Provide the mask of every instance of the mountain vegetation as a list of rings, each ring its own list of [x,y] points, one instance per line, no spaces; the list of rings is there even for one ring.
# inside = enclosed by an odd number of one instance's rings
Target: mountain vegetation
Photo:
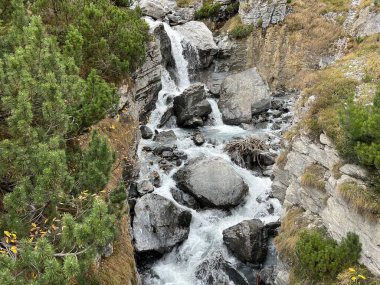
[[[82,279],[100,251],[115,237],[117,213],[111,203],[121,203],[123,199],[115,199],[124,192],[122,183],[111,196],[104,192],[115,160],[115,154],[106,138],[96,131],[92,132],[90,141],[85,148],[79,144],[82,134],[90,132],[92,125],[98,122],[108,114],[114,114],[118,99],[115,84],[126,78],[144,59],[146,42],[148,38],[147,25],[140,18],[140,12],[128,9],[125,1],[112,2],[107,0],[90,1],[54,0],[38,0],[34,1],[10,0],[0,2],[0,221],[0,284],[72,284]]]

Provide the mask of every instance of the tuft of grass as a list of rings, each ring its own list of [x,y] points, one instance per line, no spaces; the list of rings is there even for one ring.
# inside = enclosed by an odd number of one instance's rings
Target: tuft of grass
[[[294,208],[289,210],[284,218],[283,218],[278,236],[274,240],[277,251],[280,258],[290,264],[294,264],[296,260],[296,246],[302,232],[308,225],[308,221],[303,217],[304,210],[300,208]]]
[[[332,174],[335,179],[338,179],[342,176],[342,172],[341,174],[340,169],[343,165],[343,163],[341,162],[339,162],[335,164],[332,169]]]
[[[286,151],[281,152],[279,156],[278,156],[276,160],[276,164],[279,168],[283,170],[287,162],[287,157],[289,153],[289,150],[284,150]]]
[[[366,187],[353,182],[347,182],[342,184],[338,188],[339,192],[345,201],[355,209],[358,213],[367,217],[371,219],[376,220],[380,218],[380,196],[371,189],[366,188]]]
[[[242,24],[238,25],[229,31],[229,36],[236,39],[242,39],[247,37],[251,34],[253,30],[253,26],[251,25],[246,25]]]
[[[312,188],[321,191],[325,192],[325,181],[324,176],[326,171],[324,167],[318,164],[313,164],[306,168],[304,173],[301,178],[301,184],[302,186]]]

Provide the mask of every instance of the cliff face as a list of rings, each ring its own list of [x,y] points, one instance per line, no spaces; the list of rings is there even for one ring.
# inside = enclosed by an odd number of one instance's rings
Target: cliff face
[[[364,180],[366,177],[366,171],[358,166],[349,164],[343,164],[338,154],[327,137],[322,134],[318,143],[310,140],[307,136],[301,136],[294,139],[290,145],[291,150],[285,155],[282,165],[277,165],[274,170],[274,192],[280,199],[284,197],[283,204],[286,213],[295,206],[300,207],[313,214],[314,220],[310,223],[321,223],[326,228],[333,238],[339,241],[349,232],[355,232],[359,237],[362,244],[362,254],[360,262],[368,268],[374,275],[380,275],[380,249],[379,245],[380,235],[380,224],[379,219],[358,213],[343,197],[340,191],[340,187],[346,183],[355,183],[359,185],[364,185]],[[302,180],[307,175],[308,169],[314,165],[320,166],[321,171],[320,182],[324,185],[317,190],[317,185],[309,185]],[[285,197],[280,196],[285,192]]]

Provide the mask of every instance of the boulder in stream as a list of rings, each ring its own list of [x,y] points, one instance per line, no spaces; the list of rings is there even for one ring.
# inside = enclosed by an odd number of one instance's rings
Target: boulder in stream
[[[216,284],[221,285],[247,285],[249,284],[245,277],[238,272],[229,262],[225,260],[221,252],[217,252],[197,266],[195,274],[196,278],[202,281],[202,284],[208,285],[212,285]]]
[[[177,122],[178,126],[185,127],[192,127],[203,126],[203,122],[206,117],[212,112],[210,103],[206,99],[206,94],[204,89],[204,85],[200,83],[195,83],[183,91],[181,95],[174,98],[174,112],[177,118]]]
[[[212,33],[209,29],[203,22],[197,21],[191,21],[181,25],[175,26],[174,28],[183,38],[184,42],[188,47],[186,50],[185,56],[190,63],[193,61],[199,61],[200,67],[202,68],[206,68],[210,65],[212,61],[214,56],[218,52],[218,48],[214,40]],[[189,53],[189,51],[193,51],[193,53]]]
[[[269,108],[271,104],[271,99],[268,85],[260,76],[256,68],[252,68],[245,71],[235,74],[227,76],[222,83],[221,88],[219,106],[220,110],[221,110],[224,123],[234,125],[238,125],[242,123],[251,123],[253,115],[260,113]]]
[[[174,246],[183,241],[188,237],[190,224],[192,217],[190,211],[179,208],[171,201],[157,194],[147,194],[138,200],[135,206],[135,217],[133,221],[133,232],[136,251],[140,253],[152,251],[162,253],[170,251]]]
[[[265,226],[259,219],[254,219],[252,220],[246,220],[223,231],[223,240],[229,250],[241,261],[245,263],[248,262],[254,264],[258,264],[264,262],[268,251],[268,243],[269,237],[275,234],[276,228],[280,225],[277,223],[271,223]]]
[[[204,144],[205,143],[205,139],[202,133],[198,132],[194,134],[192,138],[192,139],[195,144],[195,145],[200,146]]]
[[[235,170],[231,164],[221,158],[196,158],[191,160],[182,168],[176,173],[175,178],[177,182],[177,186],[182,190],[192,195],[200,202],[202,206],[211,207],[230,208],[240,204],[248,192],[248,186]]]
[[[148,126],[144,125],[142,126],[140,126],[141,135],[143,139],[149,139],[153,137],[153,132]]]

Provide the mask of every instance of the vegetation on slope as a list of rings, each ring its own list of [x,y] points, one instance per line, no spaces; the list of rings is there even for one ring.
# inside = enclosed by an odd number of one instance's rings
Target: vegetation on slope
[[[115,237],[116,219],[122,208],[119,204],[125,199],[124,185],[114,185],[114,191],[108,195],[104,190],[108,182],[116,157],[107,139],[98,132],[92,132],[90,141],[85,148],[79,144],[81,135],[115,109],[117,101],[116,87],[108,81],[118,82],[138,65],[145,53],[145,43],[148,38],[146,25],[140,18],[140,12],[118,7],[108,0],[90,1],[78,1],[64,0],[60,1],[38,0],[24,5],[23,0],[13,0],[0,4],[0,180],[0,284],[72,284],[82,279],[98,253]]]

